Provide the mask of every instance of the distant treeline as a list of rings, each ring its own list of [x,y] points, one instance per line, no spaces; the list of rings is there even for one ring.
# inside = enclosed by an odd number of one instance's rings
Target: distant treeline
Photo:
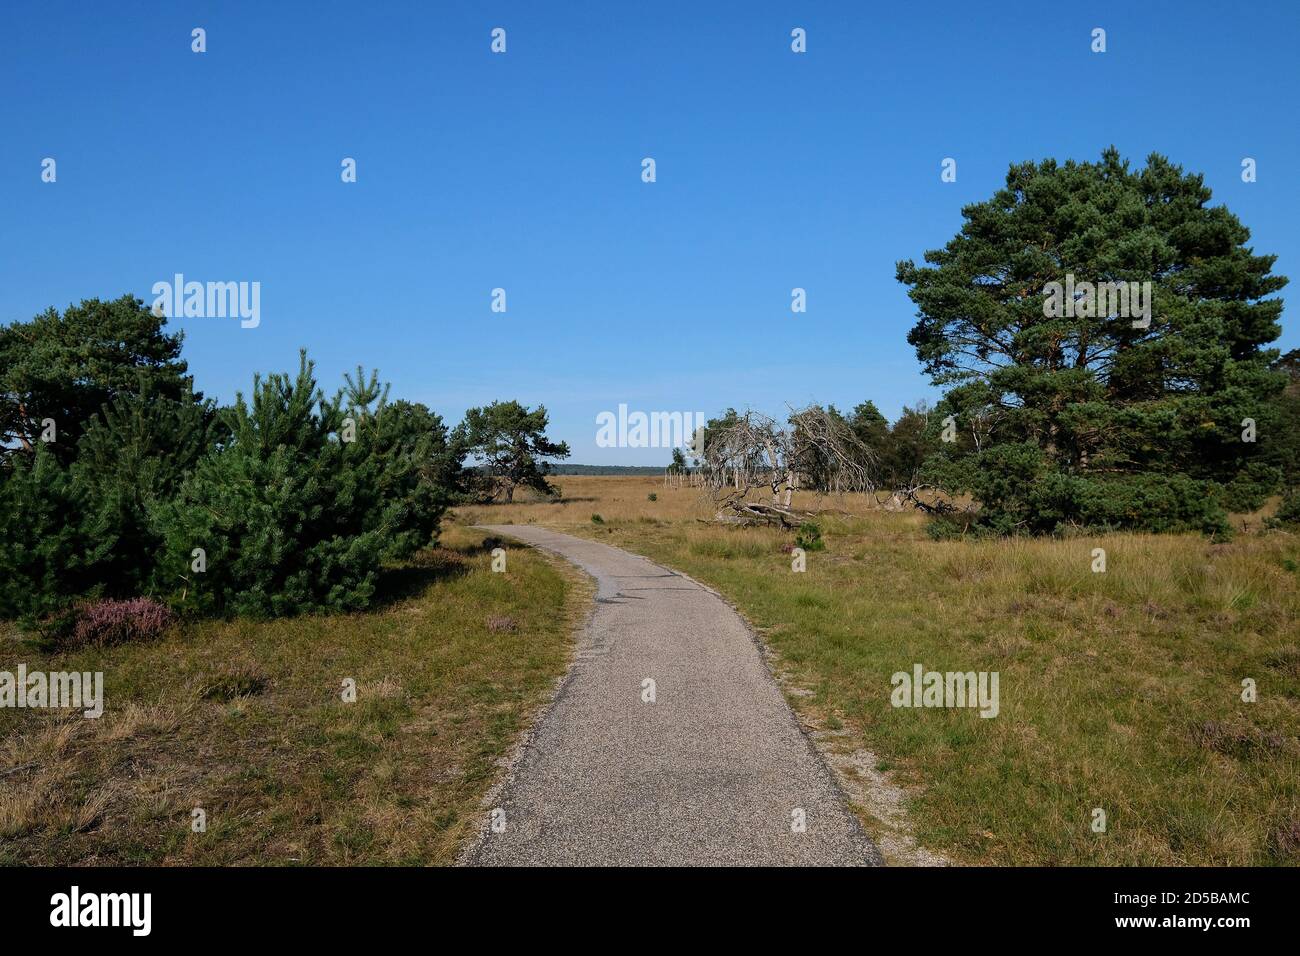
[[[585,475],[608,476],[617,475],[630,476],[663,475],[668,466],[624,466],[604,465],[558,464],[551,465],[550,474],[557,476],[581,476]]]

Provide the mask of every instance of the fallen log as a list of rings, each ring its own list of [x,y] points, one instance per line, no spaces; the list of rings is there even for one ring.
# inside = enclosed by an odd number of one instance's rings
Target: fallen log
[[[790,529],[812,519],[814,515],[777,505],[737,500],[728,502],[727,508],[718,512],[715,519],[720,523],[744,526],[756,524],[778,525],[785,529]]]

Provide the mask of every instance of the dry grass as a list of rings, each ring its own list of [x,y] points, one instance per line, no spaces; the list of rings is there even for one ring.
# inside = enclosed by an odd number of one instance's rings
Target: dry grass
[[[576,575],[523,548],[511,555],[508,574],[493,574],[479,535],[452,528],[445,545],[388,576],[388,602],[374,613],[265,622],[207,622],[185,629],[161,642],[45,657],[21,643],[12,630],[0,637],[0,670],[99,670],[105,673],[105,714],[95,721],[54,711],[0,710],[0,864],[415,864],[451,862],[480,819],[479,801],[498,773],[497,764],[565,668],[575,616],[587,609],[587,585]],[[207,814],[207,832],[191,832],[191,812],[198,806]],[[342,701],[343,679],[356,680],[357,702]]]
[[[629,548],[702,580],[729,596],[764,635],[792,689],[791,705],[838,750],[874,752],[880,772],[912,795],[907,805],[920,843],[969,863],[1138,865],[1297,863],[1300,807],[1300,541],[1289,535],[1248,532],[1223,545],[1194,536],[1117,535],[1059,540],[930,541],[918,515],[871,510],[864,499],[797,499],[803,507],[819,509],[827,550],[809,554],[807,573],[791,573],[789,533],[702,525],[712,512],[695,490],[666,488],[660,479],[582,476],[561,478],[567,500],[462,509],[461,520],[544,524]],[[999,671],[1002,713],[990,720],[969,711],[891,708],[890,676],[917,663],[932,671]],[[1107,572],[1091,571],[1094,547],[1107,550]],[[1240,700],[1246,677],[1259,686],[1256,704]],[[1106,810],[1107,833],[1091,831],[1092,811]],[[1240,517],[1235,524],[1258,530],[1259,521]]]

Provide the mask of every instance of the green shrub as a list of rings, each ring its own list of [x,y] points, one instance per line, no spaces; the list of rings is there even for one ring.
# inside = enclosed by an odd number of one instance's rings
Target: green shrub
[[[933,536],[942,538],[957,535],[1059,534],[1084,531],[1145,530],[1156,532],[1196,531],[1221,537],[1230,533],[1221,487],[1212,481],[1198,480],[1177,472],[1124,474],[1072,474],[1051,470],[1039,449],[1030,443],[997,445],[981,453],[952,458],[935,456],[926,463],[925,478],[938,487],[964,489],[980,503],[973,515],[939,516],[929,530]]]
[[[214,407],[191,400],[175,401],[153,395],[143,382],[139,393],[119,396],[90,421],[80,439],[72,473],[84,501],[86,529],[96,542],[111,543],[94,573],[107,596],[125,598],[167,589],[172,582],[158,579],[158,557],[164,545],[153,516],[158,507],[174,497],[181,483],[202,456],[219,441],[220,431]]]
[[[0,617],[21,619],[58,644],[65,640],[83,602],[162,594],[200,612],[270,615],[364,607],[370,601],[381,562],[402,560],[434,541],[441,516],[464,482],[462,444],[450,439],[442,420],[420,404],[387,401],[387,387],[361,374],[330,402],[320,395],[304,353],[298,377],[255,378],[251,407],[242,400],[221,412],[195,392],[180,354],[181,336],[164,334],[162,320],[129,295],[113,302],[88,300],[61,315],[51,310],[31,321],[0,328]],[[206,568],[195,571],[194,549],[203,549]]]
[[[822,538],[822,532],[818,524],[814,522],[806,522],[801,525],[796,534],[795,541],[796,546],[806,551],[819,551],[824,550],[825,544]]]
[[[0,553],[0,617],[34,619],[60,611],[80,596],[93,596],[102,591],[99,572],[110,560],[114,539],[95,528],[93,519],[86,518],[95,510],[69,469],[46,444],[38,444],[32,454],[13,455],[8,463],[0,467],[0,527],[5,531]]]
[[[163,577],[179,581],[171,593],[187,608],[206,613],[277,616],[313,611],[361,609],[371,604],[381,560],[406,556],[429,542],[443,508],[430,450],[436,432],[435,419],[417,405],[382,410],[355,425],[355,441],[345,441],[341,395],[327,401],[317,388],[312,365],[303,353],[296,378],[280,374],[255,379],[251,405],[240,395],[228,415],[229,441],[203,458],[182,484],[176,498],[157,509],[158,525],[165,540]]]
[[[0,458],[31,453],[22,449],[35,446],[48,418],[56,425],[57,437],[51,448],[64,464],[70,464],[77,450],[79,436],[105,404],[124,394],[138,394],[145,390],[155,398],[172,401],[196,400],[186,363],[180,357],[183,335],[165,332],[166,319],[155,315],[136,297],[128,294],[110,302],[91,298],[60,313],[51,308],[31,320],[0,327]]]
[[[448,432],[440,417],[423,405],[399,400],[382,406],[373,414],[357,422],[355,443],[344,446],[344,463],[350,473],[355,505],[363,516],[360,525],[365,532],[377,532],[384,536],[384,560],[402,561],[433,541],[442,518],[455,493],[461,455],[448,441]]]
[[[1300,486],[1287,489],[1280,505],[1274,517],[1277,523],[1285,525],[1300,525]]]

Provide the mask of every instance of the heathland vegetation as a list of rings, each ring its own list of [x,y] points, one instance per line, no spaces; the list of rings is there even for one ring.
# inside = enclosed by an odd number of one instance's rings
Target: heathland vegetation
[[[548,466],[530,455],[563,451],[545,438],[546,410],[496,402],[451,430],[424,405],[391,399],[375,373],[349,376],[335,395],[325,396],[304,353],[296,372],[255,377],[249,394],[222,408],[194,391],[177,336],[136,298],[91,301],[0,329],[0,620],[0,681],[67,673],[102,674],[101,716],[6,700],[0,714],[0,863],[448,863],[480,819],[478,801],[497,774],[497,764],[565,667],[574,619],[587,590],[570,572],[528,552],[516,553],[504,573],[494,573],[482,534],[442,528],[447,506],[521,485],[545,491]],[[488,454],[500,471],[464,466],[474,450]]]
[[[610,540],[716,585],[761,628],[791,683],[793,704],[867,783],[909,792],[919,840],[959,860],[991,862],[1204,863],[1294,862],[1300,849],[1296,537],[1300,514],[1300,352],[1278,353],[1284,279],[1197,177],[1156,156],[1136,172],[1111,149],[1097,163],[1021,163],[991,200],[966,207],[959,235],[896,272],[918,310],[909,340],[943,397],[905,409],[892,426],[867,396],[850,411],[812,405],[784,421],[728,408],[657,478],[574,476],[561,489],[548,480],[570,449],[547,435],[547,411],[504,400],[472,410],[454,427],[361,368],[327,395],[305,351],[296,370],[253,377],[250,390],[223,406],[195,391],[179,336],[137,298],[96,299],[0,327],[0,666],[105,671],[116,707],[99,721],[0,710],[0,860],[409,862],[450,860],[493,765],[564,664],[569,622],[582,597],[573,577],[536,555],[512,553],[507,573],[488,571],[489,544],[465,524],[535,520]],[[915,664],[1002,672],[1004,703],[997,721],[941,710],[900,715],[887,706],[889,673]],[[201,803],[229,840],[203,843],[187,822]],[[1097,806],[1112,808],[1105,840],[1086,825]],[[792,575],[789,549],[809,553],[806,573]],[[1259,700],[1241,704],[1245,680],[1259,684]],[[337,691],[350,679],[358,691],[351,705]]]
[[[795,493],[793,507],[813,513],[820,550],[807,550],[802,574],[791,569],[800,529],[727,526],[713,521],[714,503],[700,490],[661,478],[583,477],[565,480],[565,498],[458,508],[458,521],[535,523],[629,549],[704,582],[731,600],[759,632],[792,705],[837,769],[856,809],[893,862],[910,863],[905,820],[921,845],[959,863],[1042,865],[1245,865],[1300,862],[1300,538],[1268,528],[1267,513],[1231,516],[1233,539],[1222,543],[1198,533],[1105,532],[1087,535],[934,539],[921,512],[883,510],[872,495]],[[995,720],[965,708],[897,710],[890,706],[891,675],[919,664],[932,671],[999,672],[1001,709]],[[1108,815],[1104,834],[1092,829],[1097,807]],[[1257,700],[1243,701],[1245,680],[1257,687]],[[1106,552],[1105,572],[1094,570],[1097,547]]]

